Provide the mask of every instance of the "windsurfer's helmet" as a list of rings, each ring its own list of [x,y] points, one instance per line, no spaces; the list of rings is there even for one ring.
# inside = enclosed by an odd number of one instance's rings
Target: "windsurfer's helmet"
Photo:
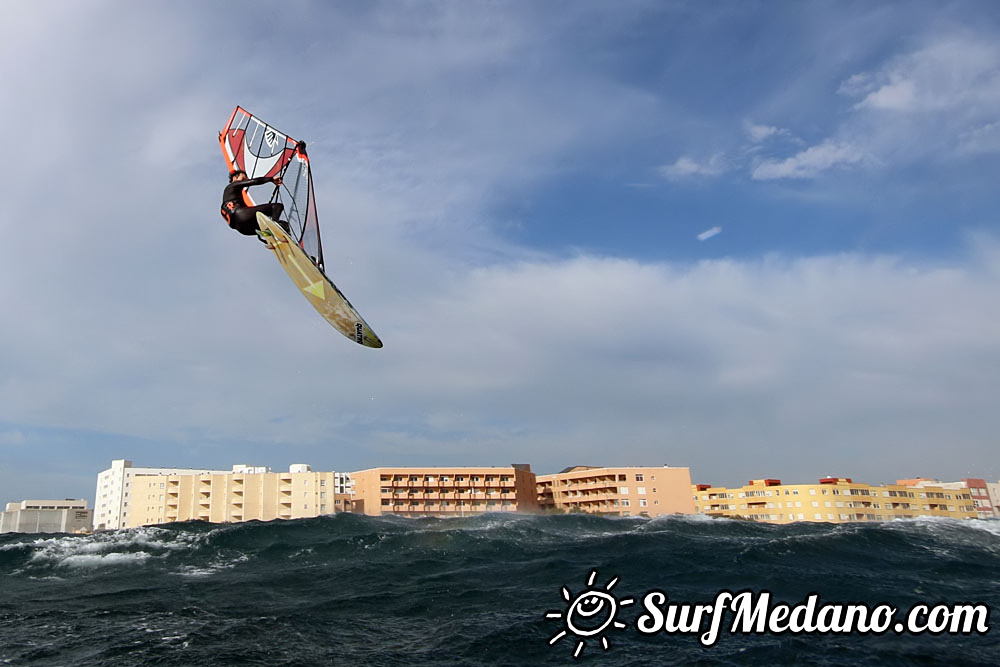
[[[241,169],[236,169],[231,171],[229,175],[229,181],[231,182],[239,175],[247,176],[246,172]]]

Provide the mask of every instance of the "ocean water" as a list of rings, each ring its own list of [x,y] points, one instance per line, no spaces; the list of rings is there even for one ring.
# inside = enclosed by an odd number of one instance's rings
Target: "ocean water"
[[[411,519],[344,514],[316,519],[228,525],[189,523],[89,535],[0,535],[0,665],[652,665],[1000,665],[1000,567],[1000,522],[923,520],[851,525],[799,524],[780,526],[694,517],[614,519],[589,516],[490,515],[447,519]],[[700,636],[708,625],[670,633],[639,631],[639,618],[646,614],[646,630],[657,630],[647,602],[657,589],[672,603],[711,604],[724,590],[801,606],[816,592],[823,604],[891,605],[899,620],[916,605],[978,605],[989,613],[986,628],[964,633],[835,632],[727,631],[731,609],[714,643],[706,646]],[[588,616],[583,593],[604,601],[604,611]]]

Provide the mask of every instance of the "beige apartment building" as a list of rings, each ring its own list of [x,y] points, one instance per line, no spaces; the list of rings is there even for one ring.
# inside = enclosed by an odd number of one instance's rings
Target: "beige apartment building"
[[[924,516],[955,518],[976,518],[976,511],[968,490],[951,490],[936,486],[914,487],[903,483],[875,486],[854,482],[849,478],[822,478],[815,484],[783,484],[777,479],[757,479],[740,488],[713,487],[703,484],[694,486],[694,499],[698,513],[717,517],[738,518],[774,523],[789,523],[799,521],[839,523],[865,521],[877,521]]]
[[[602,467],[574,466],[555,474],[538,476],[537,481],[539,505],[543,511],[579,512],[618,516],[655,516],[695,513],[695,504],[692,499],[690,469],[686,467]]]
[[[95,530],[114,530],[124,528],[129,525],[128,517],[130,512],[133,486],[133,481],[137,476],[170,474],[179,475],[225,474],[226,471],[199,469],[167,468],[134,468],[132,461],[126,459],[112,460],[111,467],[98,474],[93,522]]]
[[[275,473],[261,467],[236,466],[228,473],[180,474],[173,473],[136,475],[132,480],[131,503],[126,526],[130,527],[193,520],[221,523],[261,520],[309,518],[351,510],[351,497],[345,473],[313,472],[307,464],[295,464],[285,473]]]
[[[538,510],[535,475],[525,463],[504,467],[440,467],[434,468],[380,467],[350,473],[355,485],[355,511],[374,516],[389,514],[408,516],[459,516],[489,512],[529,512]]]

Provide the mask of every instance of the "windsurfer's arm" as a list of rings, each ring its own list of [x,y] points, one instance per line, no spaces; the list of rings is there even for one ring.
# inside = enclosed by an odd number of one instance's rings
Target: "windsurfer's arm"
[[[279,177],[275,177],[261,176],[244,181],[240,181],[240,185],[245,188],[270,183],[280,184],[281,180]]]

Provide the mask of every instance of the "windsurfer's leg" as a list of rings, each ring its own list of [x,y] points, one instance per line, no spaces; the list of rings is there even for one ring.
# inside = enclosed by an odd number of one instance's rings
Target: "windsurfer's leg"
[[[290,228],[288,222],[280,219],[283,212],[283,205],[279,202],[273,202],[268,205],[270,208],[269,216],[279,224],[286,232],[290,233]]]
[[[240,210],[247,211],[250,216],[254,219],[254,225],[253,229],[256,230],[256,213],[260,212],[266,215],[282,227],[287,233],[291,234],[288,222],[278,219],[283,210],[283,205],[279,203],[266,203]]]
[[[256,220],[255,214],[250,208],[242,208],[230,213],[229,226],[242,234],[249,236],[256,235],[258,227]]]

